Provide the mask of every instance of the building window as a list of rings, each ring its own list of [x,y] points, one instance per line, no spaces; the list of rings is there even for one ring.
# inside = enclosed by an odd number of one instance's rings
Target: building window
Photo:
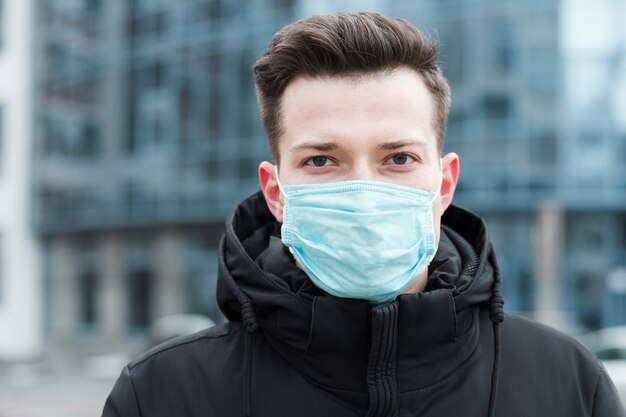
[[[621,230],[621,239],[622,245],[621,249],[624,253],[626,256],[626,213],[623,213],[621,221],[622,221]]]
[[[454,20],[441,24],[438,28],[438,33],[441,39],[442,51],[439,57],[444,72],[451,85],[453,90],[463,87],[463,85],[467,70],[465,45],[466,39],[465,30],[465,23],[461,20]]]
[[[81,158],[90,159],[97,157],[99,150],[100,144],[98,127],[92,123],[87,123],[81,127],[79,144],[77,148],[77,156]]]
[[[181,81],[178,93],[178,102],[179,118],[180,122],[179,127],[179,138],[181,142],[185,142],[189,141],[190,127],[193,123],[191,109],[192,111],[191,95],[192,93],[189,78],[185,78]]]
[[[79,279],[80,303],[80,317],[82,326],[86,330],[92,330],[96,324],[97,312],[96,306],[97,306],[97,294],[98,290],[97,287],[98,283],[97,274],[91,270],[86,270],[81,272]]]
[[[221,72],[222,58],[219,53],[214,53],[209,56],[208,66],[209,86],[209,110],[208,119],[208,129],[210,139],[218,139],[220,135],[221,125],[220,103],[221,96],[220,91],[221,85]]]
[[[100,12],[102,8],[102,0],[86,0],[85,3],[85,9],[87,13],[95,13],[93,14]]]
[[[258,162],[257,158],[253,157],[243,157],[238,160],[239,170],[239,178],[244,179],[254,179],[257,173],[257,168]]]
[[[154,280],[154,264],[151,252],[150,242],[148,236],[140,235],[142,236],[131,236],[127,243],[127,292],[128,296],[127,301],[127,308],[128,314],[127,319],[128,329],[134,333],[143,333],[147,331],[152,319]]]
[[[164,11],[159,11],[154,14],[152,18],[153,20],[153,24],[154,28],[153,29],[156,36],[161,36],[169,26],[167,19],[168,17]]]
[[[242,51],[239,78],[239,83],[241,87],[240,116],[240,135],[244,138],[250,138],[255,132],[256,122],[255,115],[257,110],[256,106],[254,86],[254,74],[252,68],[254,61],[254,51],[248,48]]]
[[[557,143],[556,132],[549,130],[544,132],[539,132],[535,135],[532,136],[529,142],[529,155],[531,164],[535,164],[551,166],[557,162]]]
[[[152,278],[152,273],[146,268],[139,268],[131,271],[128,278],[129,288],[129,313],[128,322],[131,329],[139,331],[146,330],[150,322],[150,310],[151,308],[150,301]]]
[[[186,239],[185,261],[186,275],[185,283],[186,309],[188,313],[205,315],[215,321],[219,321],[221,316],[216,301],[215,295],[217,282],[216,249],[217,241],[209,230],[199,230],[188,235]]]
[[[157,88],[161,88],[165,84],[166,70],[165,65],[158,59],[149,70],[152,72],[152,77],[151,79],[152,83],[152,87]]]
[[[221,5],[219,0],[210,0],[208,6],[206,6],[207,8],[207,14],[210,20],[215,20],[213,21],[219,20],[222,16],[222,10]]]
[[[131,154],[134,153],[137,146],[137,139],[136,135],[137,119],[136,110],[137,102],[137,98],[139,94],[138,80],[141,79],[141,73],[135,69],[129,69],[126,81],[126,95],[125,116],[124,114],[126,131],[124,144],[126,151]]]
[[[94,242],[89,238],[75,242],[79,248],[78,253],[78,259],[79,263],[77,288],[79,299],[79,322],[83,331],[90,332],[94,330],[97,323],[98,316],[97,307],[98,303],[99,283]]]
[[[274,0],[275,6],[277,8],[293,8],[294,6],[294,0]]]
[[[511,111],[511,105],[510,100],[508,96],[503,94],[499,94],[487,93],[483,98],[482,106],[484,114],[486,118],[505,118],[509,116]]]
[[[506,74],[510,72],[514,65],[515,61],[515,44],[510,22],[500,22],[493,25],[493,35],[492,39],[493,53],[493,61],[494,67],[499,73]]]

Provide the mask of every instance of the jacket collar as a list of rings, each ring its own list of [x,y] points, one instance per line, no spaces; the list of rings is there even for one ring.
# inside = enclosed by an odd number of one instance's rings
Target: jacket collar
[[[236,287],[254,304],[254,315],[268,342],[275,351],[315,384],[352,404],[367,404],[367,364],[372,342],[371,307],[367,301],[339,299],[323,295],[294,263],[279,238],[279,227],[268,210],[261,193],[257,193],[242,203],[229,217],[222,246],[218,285],[218,303],[227,317],[237,320],[242,316],[240,297],[231,290]],[[399,392],[425,388],[442,380],[468,359],[476,349],[478,338],[478,306],[490,300],[493,272],[487,257],[490,249],[485,226],[479,217],[452,205],[443,217],[441,239],[437,254],[431,264],[427,288],[423,293],[400,295],[394,303],[398,304],[397,328],[397,378]]]

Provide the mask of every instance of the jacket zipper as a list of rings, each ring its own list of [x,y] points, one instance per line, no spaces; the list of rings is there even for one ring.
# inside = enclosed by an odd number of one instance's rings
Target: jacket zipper
[[[399,306],[397,301],[392,302],[381,306],[373,307],[371,311],[372,325],[372,341],[367,372],[367,382],[369,394],[369,406],[367,417],[398,417],[397,359],[397,327]]]

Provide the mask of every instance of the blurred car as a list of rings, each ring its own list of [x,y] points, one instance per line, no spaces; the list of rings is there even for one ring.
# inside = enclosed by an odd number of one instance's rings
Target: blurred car
[[[602,329],[588,334],[581,338],[582,343],[586,345],[598,358],[603,364],[614,383],[619,393],[623,403],[626,405],[626,326],[616,326]]]

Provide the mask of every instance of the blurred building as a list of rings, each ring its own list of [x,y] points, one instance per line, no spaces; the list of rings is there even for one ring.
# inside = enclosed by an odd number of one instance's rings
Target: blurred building
[[[599,325],[614,312],[602,310],[604,297],[612,297],[611,308],[626,309],[625,303],[605,286],[607,272],[624,265],[626,246],[626,175],[625,35],[618,22],[624,17],[624,2],[604,0],[592,6],[581,0],[500,2],[448,0],[399,1],[225,0],[40,0],[36,15],[35,124],[33,158],[34,221],[44,246],[46,328],[51,341],[77,340],[97,346],[142,335],[158,317],[182,312],[202,314],[220,320],[214,298],[217,246],[225,215],[242,198],[257,190],[256,166],[269,155],[255,101],[251,66],[281,26],[307,14],[369,8],[407,19],[424,28],[434,28],[443,42],[442,61],[454,93],[446,147],[461,155],[462,173],[457,202],[486,215],[503,265],[508,309],[522,310],[562,308],[577,313],[591,325]]]
[[[591,327],[624,323],[625,299],[606,284],[610,272],[626,265],[626,32],[622,29],[626,18],[626,1],[603,0],[592,4],[581,0],[545,1],[526,0],[513,2],[478,1],[414,2],[390,2],[389,14],[404,16],[421,26],[434,28],[443,43],[442,60],[453,91],[453,101],[448,129],[447,148],[461,156],[461,179],[455,201],[485,215],[504,270],[504,286],[508,310],[567,311]],[[616,296],[620,302],[605,303]]]
[[[30,1],[5,1],[0,1],[0,91],[0,362],[12,360],[29,360],[42,352],[42,308],[43,300],[40,283],[40,269],[38,245],[31,221],[30,210],[31,146],[32,106],[32,25]]]
[[[215,301],[216,252],[226,214],[244,197],[257,190],[256,170],[259,162],[269,156],[256,105],[251,67],[275,31],[294,18],[293,1],[60,1],[43,1],[37,11],[37,77],[35,149],[35,221],[45,245],[46,329],[52,341],[77,340],[98,345],[143,335],[154,319],[176,313],[202,314],[220,320]]]

